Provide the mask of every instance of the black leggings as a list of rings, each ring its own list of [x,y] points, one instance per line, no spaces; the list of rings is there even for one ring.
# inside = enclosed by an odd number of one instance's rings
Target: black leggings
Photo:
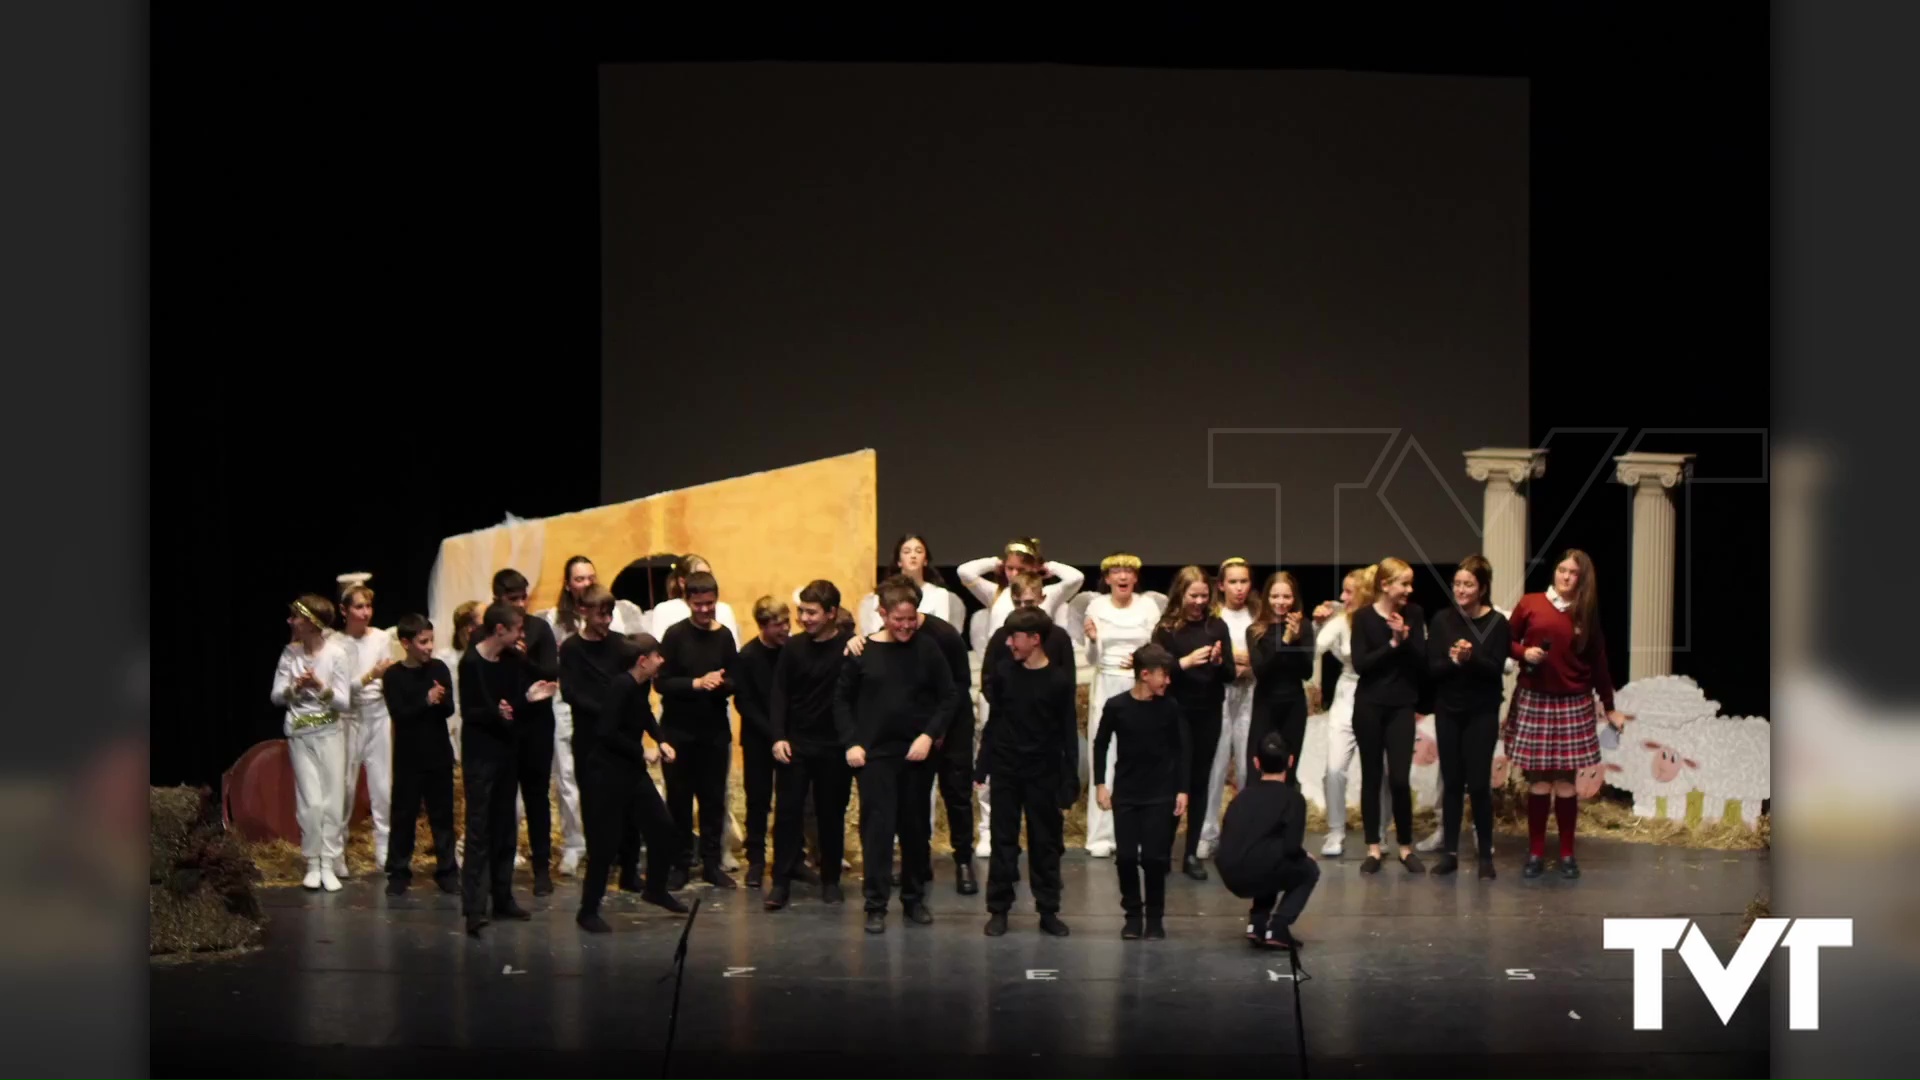
[[[1409,780],[1415,730],[1414,706],[1356,702],[1353,721],[1360,757],[1362,780],[1361,800],[1366,842],[1370,845],[1381,844],[1380,798],[1383,756],[1386,782],[1391,795],[1397,838],[1401,845],[1410,845],[1413,841],[1411,790]]]
[[[1436,711],[1435,726],[1443,785],[1444,851],[1457,855],[1462,826],[1464,797],[1471,795],[1479,856],[1491,858],[1493,831],[1490,784],[1493,747],[1498,734],[1499,722],[1497,704],[1460,711],[1441,707]]]
[[[1259,745],[1267,732],[1278,730],[1285,740],[1294,757],[1293,765],[1288,768],[1288,783],[1297,789],[1300,784],[1299,761],[1304,743],[1308,712],[1305,695],[1301,694],[1293,697],[1277,698],[1264,703],[1265,709],[1256,707],[1250,728],[1246,764],[1250,781],[1258,776],[1260,771],[1256,761]]]

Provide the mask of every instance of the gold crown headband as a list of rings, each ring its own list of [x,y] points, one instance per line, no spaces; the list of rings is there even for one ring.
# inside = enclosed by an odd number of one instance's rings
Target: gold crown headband
[[[1008,542],[1005,548],[1005,553],[1012,554],[1021,554],[1038,559],[1037,553],[1026,543],[1019,541]]]
[[[1142,559],[1132,554],[1118,553],[1107,557],[1100,562],[1100,569],[1103,574],[1112,569],[1124,569],[1136,571],[1140,570],[1142,566]]]
[[[1221,563],[1218,569],[1218,573],[1224,574],[1225,570],[1233,566],[1246,566],[1250,568],[1250,564],[1243,558],[1237,556],[1228,558]]]
[[[305,604],[297,600],[291,603],[292,610],[298,615],[306,619],[316,628],[325,631],[327,627]]]

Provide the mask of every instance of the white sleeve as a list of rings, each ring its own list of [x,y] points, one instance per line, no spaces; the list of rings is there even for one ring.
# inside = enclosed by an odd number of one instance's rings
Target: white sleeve
[[[1060,580],[1045,587],[1043,595],[1043,608],[1051,618],[1057,619],[1059,610],[1080,591],[1084,582],[1084,574],[1072,565],[1049,561],[1045,565],[1046,572]]]
[[[277,664],[269,699],[273,705],[284,707],[289,703],[294,676],[291,650],[284,648]]]
[[[884,623],[879,611],[877,593],[868,593],[859,601],[856,611],[857,623],[863,636],[878,633]]]
[[[992,605],[997,591],[996,585],[985,577],[996,569],[1000,561],[994,555],[969,561],[958,566],[957,571],[961,584],[976,596],[985,605]]]
[[[1093,636],[1086,636],[1085,641],[1085,652],[1087,663],[1098,665],[1102,646],[1099,641]],[[1105,596],[1098,596],[1086,606],[1085,617],[1098,623],[1098,616],[1104,605],[1106,600]]]
[[[718,602],[716,606],[716,619],[724,626],[729,629],[735,640],[737,650],[743,643],[741,633],[732,608],[724,602]]]
[[[334,660],[329,673],[328,684],[333,693],[333,699],[327,703],[331,710],[344,710],[352,707],[352,684],[353,678],[345,654],[346,649],[342,648],[335,653]]]

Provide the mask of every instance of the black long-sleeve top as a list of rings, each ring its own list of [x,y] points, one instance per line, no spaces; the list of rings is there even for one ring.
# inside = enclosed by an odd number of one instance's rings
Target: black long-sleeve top
[[[525,699],[526,692],[537,679],[529,660],[515,650],[503,650],[495,661],[485,660],[476,646],[469,648],[460,660],[462,746],[472,745],[474,739],[490,740],[502,748],[510,746],[519,725],[525,722],[530,704]],[[511,720],[501,716],[498,705],[504,699],[514,712]]]
[[[917,633],[906,643],[868,638],[861,655],[844,659],[835,695],[835,723],[842,748],[862,747],[868,758],[903,757],[913,741],[922,734],[940,740],[954,712],[955,686],[946,660],[933,636]]]
[[[646,765],[643,735],[650,736],[657,742],[672,743],[672,738],[665,737],[653,714],[648,684],[636,681],[630,674],[624,673],[608,687],[598,719],[593,759],[602,766],[610,765],[629,772],[644,772]]]
[[[1359,680],[1355,695],[1356,704],[1411,706],[1419,704],[1427,665],[1425,615],[1417,605],[1409,603],[1399,611],[1407,627],[1407,637],[1396,647],[1392,642],[1392,632],[1385,618],[1369,605],[1355,612],[1352,625],[1352,652],[1354,668]]]
[[[1263,714],[1297,701],[1303,703],[1306,699],[1304,682],[1311,677],[1315,642],[1309,622],[1303,618],[1302,626],[1296,641],[1284,642],[1285,622],[1268,627],[1257,639],[1249,635],[1250,661],[1255,678],[1254,707],[1256,714]]]
[[[1006,644],[1010,632],[1004,624],[993,632],[983,653],[980,689],[983,697],[991,702],[992,690],[988,684],[999,668],[999,661],[1011,657]],[[1055,622],[1043,637],[1042,647],[1051,665],[1071,671],[1075,668],[1074,650],[1069,633]]]
[[[953,625],[937,616],[925,615],[919,632],[931,636],[938,646],[947,663],[956,691],[954,698],[954,711],[945,731],[956,731],[955,725],[965,724],[967,732],[971,733],[972,717],[970,696],[966,691],[972,680],[966,640]]]
[[[561,691],[574,716],[572,747],[577,760],[588,760],[598,739],[599,723],[604,712],[606,696],[617,679],[632,680],[629,672],[635,660],[633,647],[620,636],[611,634],[593,641],[580,633],[567,638],[560,648]]]
[[[1223,880],[1231,887],[1238,881],[1252,881],[1265,876],[1282,862],[1298,862],[1309,858],[1302,845],[1308,809],[1300,790],[1291,784],[1263,779],[1249,784],[1226,808],[1214,860]]]
[[[1170,803],[1187,790],[1191,761],[1191,739],[1177,702],[1165,694],[1141,701],[1128,692],[1113,696],[1104,703],[1094,745],[1094,782],[1106,775],[1110,743],[1117,741],[1119,754],[1110,795],[1114,806]]]
[[[383,680],[383,693],[393,725],[393,737],[396,745],[404,745],[415,750],[425,749],[437,756],[444,754],[450,761],[453,750],[447,736],[446,722],[454,713],[452,676],[442,661],[431,658],[415,668],[400,663],[389,667]],[[435,683],[443,687],[444,693],[438,705],[429,703],[428,695]]]
[[[1504,697],[1504,666],[1510,652],[1510,633],[1506,618],[1491,607],[1478,619],[1469,619],[1457,606],[1450,604],[1435,613],[1429,626],[1428,643],[1429,674],[1435,688],[1435,705],[1453,712],[1499,707]],[[1464,663],[1457,664],[1449,657],[1452,646],[1462,639],[1472,645],[1471,654]]]
[[[1157,625],[1151,641],[1168,649],[1176,663],[1167,694],[1177,701],[1186,720],[1190,725],[1210,721],[1218,723],[1224,702],[1226,687],[1234,678],[1233,649],[1230,633],[1224,622],[1216,616],[1202,621],[1187,623],[1172,633]],[[1177,663],[1184,657],[1202,646],[1210,646],[1217,642],[1221,645],[1220,661],[1183,668]]]
[[[542,617],[529,613],[523,617],[524,657],[535,681],[557,680],[560,676],[558,644],[551,626]],[[516,705],[516,718],[527,721],[526,727],[538,722],[552,723],[553,713],[552,700],[525,704],[526,710],[523,716],[520,705]]]
[[[769,747],[774,740],[771,716],[771,704],[775,671],[782,648],[767,645],[760,637],[755,637],[739,650],[730,673],[734,702],[741,716],[740,743],[746,747],[751,739],[758,744]]]
[[[1077,795],[1078,781],[1078,731],[1073,668],[1050,663],[1034,669],[1006,654],[993,662],[998,669],[990,681],[989,718],[983,731],[975,766],[975,781],[987,781],[993,774],[1017,776],[1028,779],[1055,779],[1064,788],[1070,780]]]
[[[660,724],[670,743],[725,745],[733,741],[727,701],[733,689],[726,681],[712,690],[695,689],[693,681],[713,671],[731,672],[738,652],[731,631],[717,622],[703,630],[687,619],[670,627],[661,643],[662,665],[655,681],[663,700]]]
[[[770,696],[770,727],[775,741],[788,741],[797,754],[810,755],[844,750],[835,719],[836,695],[849,633],[838,632],[821,641],[808,636],[791,639],[779,654]]]

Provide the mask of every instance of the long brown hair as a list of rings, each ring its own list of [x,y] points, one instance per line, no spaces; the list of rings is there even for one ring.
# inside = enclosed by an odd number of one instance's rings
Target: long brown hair
[[[1296,579],[1288,571],[1277,571],[1270,576],[1260,590],[1260,609],[1247,631],[1247,639],[1250,645],[1264,637],[1268,630],[1278,624],[1281,617],[1271,609],[1268,599],[1276,584],[1286,582],[1293,596],[1293,610],[1300,610],[1300,590]]]
[[[1168,591],[1169,603],[1158,624],[1158,628],[1172,634],[1187,624],[1184,614],[1186,606],[1185,596],[1194,583],[1206,584],[1209,589],[1209,603],[1207,611],[1211,611],[1213,583],[1207,571],[1199,566],[1189,565],[1180,569],[1175,575]]]
[[[1235,566],[1245,568],[1249,576],[1249,592],[1245,605],[1255,623],[1264,618],[1265,608],[1264,596],[1253,591],[1252,567],[1244,558],[1232,557],[1223,561],[1218,567],[1215,580],[1217,584],[1210,607],[1211,615],[1218,616],[1224,609],[1224,593],[1225,579],[1228,571]]]
[[[1578,568],[1579,579],[1574,596],[1563,598],[1569,601],[1569,612],[1574,628],[1574,647],[1576,652],[1585,653],[1594,639],[1593,631],[1598,624],[1597,599],[1594,565],[1589,555],[1580,549],[1567,549],[1556,563],[1573,560]]]
[[[594,565],[591,559],[583,555],[576,555],[569,558],[564,565],[556,616],[559,626],[565,634],[572,634],[579,628],[579,609],[570,587],[571,573],[573,566],[582,563]]]
[[[711,567],[710,561],[695,553],[688,553],[676,559],[671,569],[667,584],[668,599],[682,598],[685,592],[687,579],[694,571],[692,567],[696,565],[706,566],[710,573]]]
[[[453,610],[452,647],[457,652],[464,652],[468,647],[471,635],[475,628],[473,615],[485,606],[481,602],[469,600],[460,604]]]

